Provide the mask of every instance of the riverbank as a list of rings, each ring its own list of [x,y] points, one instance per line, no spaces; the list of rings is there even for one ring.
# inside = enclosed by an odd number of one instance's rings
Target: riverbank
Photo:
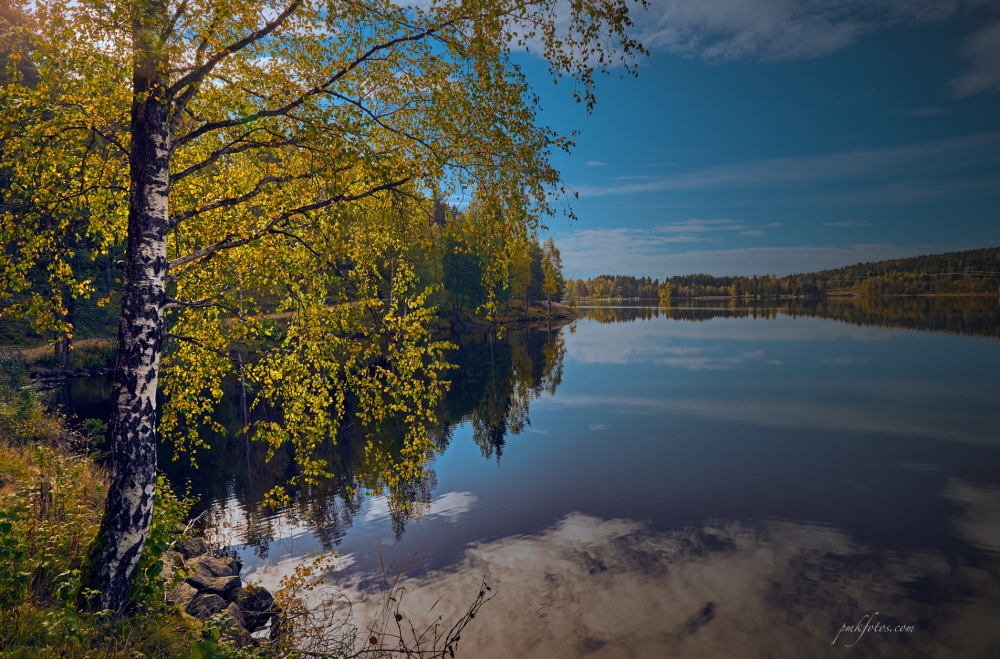
[[[256,582],[243,580],[240,556],[197,536],[189,513],[196,499],[177,495],[163,475],[159,475],[152,522],[126,608],[120,613],[88,611],[83,602],[94,595],[80,592],[81,574],[102,516],[109,470],[101,452],[106,425],[84,422],[84,431],[75,431],[52,405],[53,399],[30,378],[27,360],[19,356],[0,360],[0,656],[30,659],[58,656],[133,659],[140,656],[168,659],[259,659],[301,656],[304,649],[324,648],[323,656],[359,657],[369,653],[374,645],[385,656],[410,656],[398,650],[393,628],[366,625],[363,635],[356,623],[335,606],[306,604],[302,593],[312,591],[334,568],[335,553],[320,553],[295,564],[273,593]],[[441,635],[429,656],[441,658],[485,600],[482,590],[466,617],[460,618],[451,635]],[[397,602],[386,596],[378,620],[401,620]]]

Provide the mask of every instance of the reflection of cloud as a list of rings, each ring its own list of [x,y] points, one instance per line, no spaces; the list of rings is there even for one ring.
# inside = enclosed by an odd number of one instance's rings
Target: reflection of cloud
[[[429,508],[421,517],[426,518],[432,516],[440,516],[453,523],[463,514],[469,511],[476,502],[478,497],[469,492],[448,492],[435,499],[429,504]],[[390,516],[387,497],[371,497],[365,515],[365,522],[380,518]]]
[[[688,349],[665,349],[665,353],[678,352],[686,356],[657,358],[653,360],[653,364],[695,371],[704,370],[723,370],[730,369],[747,364],[748,362],[761,360],[764,355],[764,351],[746,352],[734,357],[719,357],[697,356],[699,349],[694,349],[693,353]]]
[[[976,485],[959,479],[950,479],[943,496],[963,507],[964,514],[955,524],[959,536],[978,548],[1000,553],[1000,487]]]
[[[585,363],[617,363],[654,362],[664,357],[689,357],[710,356],[709,351],[719,349],[711,343],[722,342],[765,342],[765,344],[809,341],[826,342],[842,339],[865,342],[888,340],[897,329],[874,327],[862,327],[837,321],[806,317],[779,316],[775,319],[755,322],[721,316],[710,321],[693,323],[663,319],[659,322],[606,324],[589,321],[578,321],[577,332],[567,344],[567,354],[570,360]],[[682,344],[689,341],[697,342],[695,346]]]
[[[930,552],[914,550],[899,553],[860,545],[838,530],[822,526],[788,522],[745,523],[721,521],[677,531],[655,532],[642,524],[622,519],[603,520],[575,513],[535,536],[514,536],[472,546],[457,566],[407,582],[401,610],[419,628],[443,614],[446,623],[460,614],[475,595],[481,576],[499,593],[468,628],[455,656],[552,658],[571,657],[842,657],[843,648],[830,646],[840,625],[855,622],[863,615],[879,610],[885,621],[932,627],[905,638],[871,635],[852,650],[862,656],[913,656],[916,647],[920,656],[977,656],[1000,643],[1000,627],[988,623],[1000,613],[996,563],[965,567]],[[375,595],[369,591],[347,589],[362,620]]]
[[[745,425],[754,424],[766,427],[807,428],[930,438],[976,444],[997,445],[1000,438],[983,432],[981,428],[1000,425],[1000,415],[981,414],[979,419],[970,420],[963,410],[942,410],[940,404],[915,408],[910,405],[902,408],[883,399],[875,398],[858,405],[831,400],[774,398],[768,395],[724,399],[698,398],[651,398],[628,396],[580,395],[561,393],[555,397],[547,397],[536,402],[534,408],[540,410],[553,407],[595,408],[608,405],[633,414],[672,414],[697,417],[716,422],[733,422]]]
[[[262,563],[249,570],[244,570],[242,577],[245,581],[259,585],[269,590],[272,594],[279,590],[282,577],[292,574],[297,566],[301,564],[307,557],[304,550],[301,554],[297,552],[287,554],[279,560],[272,563]],[[355,564],[356,558],[354,554],[345,554],[338,557],[335,561],[335,571],[343,571]],[[315,553],[319,554],[320,548],[314,548]]]

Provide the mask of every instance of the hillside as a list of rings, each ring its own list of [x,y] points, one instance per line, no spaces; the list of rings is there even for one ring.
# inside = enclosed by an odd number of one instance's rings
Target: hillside
[[[810,296],[862,295],[1000,295],[1000,247],[855,264],[835,269],[779,277],[775,275],[718,277],[704,274],[676,276],[662,280],[645,277],[603,275],[591,279],[567,280],[567,296],[577,298],[656,298],[659,287],[668,282],[672,285],[675,297],[719,296],[730,297],[776,297],[784,295]]]

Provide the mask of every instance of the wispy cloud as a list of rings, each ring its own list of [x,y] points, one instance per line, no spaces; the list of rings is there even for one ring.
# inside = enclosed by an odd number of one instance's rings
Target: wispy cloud
[[[741,231],[739,235],[755,236],[759,237],[763,237],[767,234],[762,230],[749,230],[745,231]]]
[[[833,2],[819,2],[811,0],[660,0],[651,4],[641,17],[636,16],[640,39],[646,47],[712,62],[741,61],[780,62],[814,58],[829,55],[858,41],[862,36],[888,26],[947,21],[991,0],[840,0]]]
[[[874,226],[873,224],[866,221],[840,221],[842,222],[828,223],[823,223],[823,227],[845,228],[860,227],[867,227]]]
[[[940,115],[944,113],[944,109],[938,106],[933,106],[929,107],[922,107],[911,110],[904,113],[904,116],[923,117]]]
[[[653,230],[657,232],[678,233],[696,233],[716,231],[736,231],[749,228],[743,224],[727,219],[704,220],[695,218],[691,218],[681,222],[675,222],[657,226]]]
[[[936,198],[987,191],[992,188],[992,183],[981,176],[967,176],[968,169],[1000,164],[1000,131],[878,149],[868,149],[822,155],[776,158],[711,167],[691,172],[657,176],[649,180],[615,185],[583,185],[574,187],[581,197],[634,194],[661,191],[696,191],[718,189],[806,188],[811,186],[840,182],[855,181],[870,186],[881,185],[894,187],[883,194],[893,203],[911,203],[915,200],[927,200],[929,194]],[[877,198],[882,191],[873,192]]]
[[[1000,91],[1000,21],[996,21],[975,32],[964,41],[960,54],[971,63],[969,68],[949,83],[955,98],[963,99],[980,93]]]
[[[717,242],[706,237],[727,235],[722,233],[672,236],[650,230],[616,228],[612,229],[581,230],[556,236],[567,277],[590,277],[609,272],[639,276],[671,276],[701,272],[718,276],[775,274],[784,275],[845,266],[860,262],[909,257],[942,250],[888,244],[875,244],[775,247],[752,247],[732,249],[695,249],[678,253],[673,250],[692,244],[710,245]],[[955,245],[950,249],[965,249],[982,245]]]
[[[608,163],[597,161],[587,161],[586,164],[591,167],[600,167],[608,165],[606,164]]]
[[[833,358],[827,358],[821,359],[822,363],[838,365],[863,365],[868,363],[870,359],[866,357],[835,357]]]
[[[777,222],[772,222],[774,223],[769,223],[764,226],[768,227],[772,227],[770,228],[777,227],[786,226],[786,224],[785,223]]]

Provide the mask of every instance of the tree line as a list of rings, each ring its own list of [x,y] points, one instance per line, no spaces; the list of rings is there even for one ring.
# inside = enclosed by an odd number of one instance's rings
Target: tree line
[[[868,296],[945,294],[1000,295],[1000,248],[990,248],[856,264],[840,268],[792,275],[734,276],[721,277],[704,274],[674,276],[663,280],[632,276],[604,275],[590,279],[567,280],[567,295],[576,299],[599,298],[627,298],[657,299],[663,290],[675,297],[775,298],[782,296],[813,297],[842,294],[858,294]]]
[[[446,205],[440,198],[435,198],[428,244],[432,247],[416,255],[418,262],[416,270],[422,288],[429,291],[428,303],[437,310],[438,316],[457,325],[482,317],[491,311],[506,316],[529,313],[532,305],[557,301],[564,296],[566,288],[560,251],[551,237],[543,242],[532,237],[511,248],[506,269],[491,269],[496,257],[484,239],[488,232],[481,207],[475,202],[464,208]]]

